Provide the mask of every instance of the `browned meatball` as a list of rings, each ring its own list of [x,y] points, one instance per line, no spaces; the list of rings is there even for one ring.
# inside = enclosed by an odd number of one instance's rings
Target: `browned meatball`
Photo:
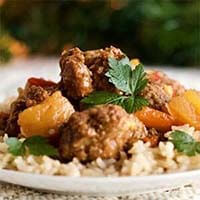
[[[9,136],[18,136],[19,132],[20,134],[20,129],[17,123],[18,118],[18,114],[26,108],[25,102],[24,99],[18,99],[12,103],[11,106],[10,114],[9,116],[5,130],[6,134],[7,132]]]
[[[19,113],[26,109],[27,108],[33,106],[42,102],[43,101],[56,90],[57,90],[57,84],[53,82],[35,78],[30,78],[27,82],[25,89],[19,89],[19,95],[17,99],[11,104],[10,111],[5,130],[8,135],[11,136],[16,136],[20,133],[20,129],[18,124],[17,122]]]
[[[120,152],[126,145],[129,140],[134,137],[137,138],[142,138],[146,136],[146,131],[142,132],[137,132],[137,121],[134,115],[126,113],[126,111],[120,107],[116,105],[103,105],[91,108],[82,112],[77,112],[73,113],[68,122],[61,128],[60,151],[61,157],[65,160],[70,160],[75,157],[82,161],[90,161],[100,157],[104,159],[113,158],[117,158]]]
[[[49,81],[39,78],[35,78],[31,77],[33,78],[29,78],[26,84],[24,91],[24,96],[26,99],[26,103],[27,107],[29,107],[37,104],[44,101],[48,96],[53,94],[54,92],[58,90],[58,84],[54,83],[56,82]]]
[[[9,115],[8,113],[0,112],[0,130],[3,130],[4,131],[6,127],[7,122]]]
[[[109,69],[108,60],[109,57],[114,58],[118,60],[120,60],[125,57],[125,53],[124,55],[121,50],[112,46],[110,48],[100,49],[97,54],[97,52],[98,51],[93,51],[98,55],[95,57],[94,55],[93,63],[90,61],[90,65],[89,68],[91,71],[92,72],[93,86],[96,90],[104,90],[108,91],[115,92],[119,93],[119,90],[116,89],[113,84],[112,84],[108,82],[108,78],[105,75],[105,74],[108,70]],[[91,58],[89,59],[92,60]],[[91,55],[91,52],[90,53]]]
[[[75,99],[79,99],[85,96],[86,96],[93,91],[91,73],[88,68],[85,64],[85,59],[82,51],[78,48],[75,48],[68,51],[64,51],[62,54],[60,62],[61,70],[61,77],[62,77],[60,85],[63,92],[65,96]]]
[[[156,109],[161,110],[165,105],[167,103],[170,101],[171,97],[169,93],[165,91],[164,86],[162,84],[154,83],[148,83],[147,85],[141,93],[141,94],[144,98],[148,100],[150,106]]]
[[[171,79],[165,74],[161,72],[157,71],[151,71],[147,73],[148,84],[147,85],[142,92],[141,95],[149,101],[149,105],[154,108],[159,110],[163,110],[165,105],[170,101],[172,97],[183,93],[185,90],[183,86],[178,82],[172,79]]]
[[[179,95],[184,93],[185,89],[183,85],[182,85],[176,80],[169,78],[165,73],[158,71],[152,71],[148,73],[147,72],[147,77],[150,83],[158,83],[156,84],[171,86],[172,88],[173,96]]]
[[[112,47],[108,48],[83,52],[78,48],[74,48],[67,51],[63,51],[60,62],[61,72],[61,78],[60,87],[63,93],[67,98],[72,99],[78,100],[86,96],[95,90],[105,90],[110,91],[119,92],[114,86],[114,85],[108,82],[108,78],[105,75],[109,68],[108,63],[108,58],[111,57],[117,59],[121,59],[125,56],[120,49],[110,46]]]
[[[99,49],[95,50],[89,50],[84,52],[85,62],[85,64],[89,67],[95,63],[96,59],[101,58],[101,54],[102,54],[101,52],[105,50],[102,49]]]

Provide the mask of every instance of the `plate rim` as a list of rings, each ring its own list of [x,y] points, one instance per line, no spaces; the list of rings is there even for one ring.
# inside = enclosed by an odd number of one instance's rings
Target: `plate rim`
[[[10,170],[4,169],[0,169],[0,184],[5,183],[32,189],[37,191],[69,195],[81,195],[102,197],[111,196],[125,196],[129,195],[138,194],[150,193],[160,191],[164,191],[176,189],[189,185],[195,186],[199,186],[200,182],[200,169],[182,172],[178,172],[165,174],[152,175],[138,176],[108,177],[76,177],[47,175],[31,173]]]
[[[200,175],[200,169],[197,169],[185,171],[181,171],[167,173],[157,174],[146,175],[124,176],[120,176],[116,177],[112,176],[76,176],[78,177],[72,176],[54,175],[50,175],[34,173],[18,171],[6,169],[0,169],[0,174],[5,173],[7,174],[8,172],[10,175],[14,175],[31,176],[37,176],[41,178],[58,179],[62,180],[66,179],[75,181],[76,180],[81,181],[79,180],[88,181],[97,181],[101,182],[105,180],[108,181],[112,182],[121,181],[129,181],[131,180],[138,181],[136,180],[141,181],[145,179],[157,179],[164,178],[162,179],[169,178],[176,178],[184,176],[190,176],[197,175],[198,172]],[[1,182],[1,178],[0,180]]]

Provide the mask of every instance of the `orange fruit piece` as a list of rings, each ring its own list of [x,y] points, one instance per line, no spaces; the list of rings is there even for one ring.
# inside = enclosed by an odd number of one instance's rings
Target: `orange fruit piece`
[[[165,113],[154,109],[149,107],[145,107],[141,110],[136,112],[135,114],[139,119],[141,121],[145,124],[146,127],[151,128],[155,128],[157,130],[162,132],[170,130],[172,125],[173,125],[177,124],[174,118],[168,114]]]
[[[60,94],[62,93],[58,91],[54,93],[49,97],[46,100],[39,104],[26,109],[22,112],[19,115],[18,123],[20,127],[21,131],[21,134],[26,137],[29,137],[37,135],[47,137],[51,137],[56,135],[58,131],[57,131],[61,124],[68,121],[69,118],[74,111],[74,109],[70,102],[64,97]]]
[[[169,103],[167,107],[170,114],[181,124],[188,124],[195,127],[195,128],[199,130],[200,128],[200,116],[198,115],[197,114],[195,109],[193,105],[189,102],[187,98],[184,95],[182,96],[173,97],[171,101]]]
[[[188,100],[187,101],[191,103],[193,107],[194,107],[197,114],[200,115],[200,93],[194,90],[188,90],[184,93],[184,97]]]

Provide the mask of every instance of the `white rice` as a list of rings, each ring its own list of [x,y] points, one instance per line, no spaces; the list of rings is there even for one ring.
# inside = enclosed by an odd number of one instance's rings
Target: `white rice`
[[[200,168],[200,155],[189,157],[188,156],[178,152],[174,149],[174,145],[170,141],[166,142],[160,142],[158,146],[159,147],[151,148],[148,143],[144,143],[141,141],[137,141],[130,150],[129,152],[131,155],[129,159],[124,152],[121,152],[120,160],[111,159],[107,160],[103,160],[99,158],[94,161],[90,163],[84,164],[80,163],[78,159],[74,158],[71,162],[63,164],[59,160],[55,160],[47,156],[39,156],[27,155],[23,157],[19,156],[15,157],[8,152],[8,147],[6,143],[7,135],[4,135],[4,137],[0,137],[0,169],[7,169],[20,171],[24,172],[41,174],[52,175],[74,176],[78,177],[83,176],[136,176],[167,173],[181,171],[191,170]],[[194,131],[196,130],[188,125],[178,126],[172,127],[172,130],[181,130],[187,132],[197,140],[200,141],[200,131]],[[0,106],[0,110],[7,111],[9,103]],[[169,136],[170,132],[165,135]]]

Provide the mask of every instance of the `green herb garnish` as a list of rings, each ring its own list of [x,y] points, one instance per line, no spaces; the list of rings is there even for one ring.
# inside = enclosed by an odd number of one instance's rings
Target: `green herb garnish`
[[[17,138],[13,137],[10,137],[12,138],[8,138],[6,141],[7,146],[8,144],[8,149],[9,153],[10,153],[16,156],[23,155],[25,154],[25,144],[24,146],[23,142],[19,141]]]
[[[111,58],[108,59],[109,67],[110,67],[108,71],[105,75],[109,78],[109,82],[113,84],[116,88],[125,93],[123,94],[125,95],[121,95],[109,92],[101,91],[97,91],[92,93],[81,101],[82,102],[89,105],[90,106],[104,104],[114,104],[122,106],[128,113],[131,113],[141,109],[143,106],[147,106],[148,105],[148,101],[142,97],[140,95],[141,91],[144,89],[147,84],[148,80],[144,77],[146,77],[146,73],[144,72],[144,68],[142,64],[137,65],[135,69],[133,71],[130,65],[129,59],[126,56],[126,58],[119,60],[119,61],[115,59]]]
[[[24,156],[27,150],[30,154],[37,156],[43,155],[52,156],[57,156],[58,154],[58,153],[57,149],[52,146],[53,145],[48,144],[48,142],[46,138],[39,136],[34,136],[24,140],[23,142],[18,139],[14,137],[11,137],[6,140],[6,144],[8,145],[8,151],[15,156]]]
[[[193,156],[200,153],[200,142],[196,142],[193,137],[186,133],[182,131],[176,130],[177,131],[173,131],[170,135],[171,139],[170,140],[174,145],[178,152],[180,152],[184,153],[189,156]]]

